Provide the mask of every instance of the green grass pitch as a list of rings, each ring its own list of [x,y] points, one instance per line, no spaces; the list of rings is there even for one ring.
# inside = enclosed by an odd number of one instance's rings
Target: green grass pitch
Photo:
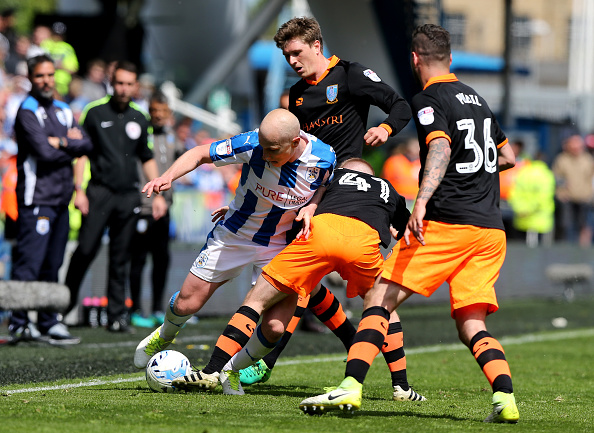
[[[500,431],[531,432],[589,432],[594,424],[594,314],[594,298],[583,298],[570,303],[553,300],[520,300],[503,302],[500,311],[488,319],[489,330],[502,342],[512,371],[516,398],[521,417],[518,425],[492,425],[481,422],[490,412],[491,388],[467,348],[457,343],[454,323],[449,317],[449,307],[443,305],[403,306],[400,312],[404,326],[409,382],[429,400],[425,402],[393,402],[388,371],[381,356],[374,362],[364,386],[362,409],[351,416],[335,413],[314,417],[303,415],[297,407],[301,399],[323,392],[323,387],[337,385],[344,374],[344,352],[332,334],[310,334],[298,332],[267,383],[246,388],[246,396],[223,396],[219,387],[214,393],[158,394],[150,391],[143,377],[131,364],[135,345],[149,330],[139,329],[136,335],[112,335],[100,329],[76,328],[72,331],[82,336],[83,342],[76,347],[62,348],[39,344],[24,344],[0,347],[0,431],[47,432],[296,432],[483,432]],[[173,349],[184,352],[197,367],[204,364],[215,341],[227,321],[223,319],[202,319],[197,325],[186,327]],[[556,317],[564,317],[569,321],[565,329],[555,329],[550,322]]]

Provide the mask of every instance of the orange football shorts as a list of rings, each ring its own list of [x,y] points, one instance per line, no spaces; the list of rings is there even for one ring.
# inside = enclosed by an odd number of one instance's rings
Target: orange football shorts
[[[263,275],[267,273],[267,280],[281,291],[291,290],[302,296],[308,296],[324,276],[333,271],[337,271],[347,282],[347,297],[363,296],[373,287],[376,277],[381,273],[383,260],[378,244],[380,240],[378,232],[365,223],[357,219],[331,214],[321,214],[313,217],[311,221],[311,234],[308,240],[296,239],[267,264],[263,269]],[[271,279],[276,280],[280,284],[275,284]]]
[[[411,245],[407,246],[403,238],[396,244],[390,257],[385,261],[382,277],[399,284],[418,294],[428,297],[446,281],[449,285],[452,318],[456,309],[479,303],[489,304],[488,314],[495,312],[498,308],[494,286],[505,258],[506,246],[505,232],[503,230],[483,228],[470,225],[458,225],[424,220],[424,234],[425,246],[421,245],[411,234],[410,239]]]

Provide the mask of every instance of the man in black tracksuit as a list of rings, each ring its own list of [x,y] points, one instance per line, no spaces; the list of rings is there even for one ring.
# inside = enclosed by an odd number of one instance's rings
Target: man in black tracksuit
[[[140,185],[137,165],[139,160],[147,178],[152,179],[158,176],[158,171],[149,142],[149,117],[131,99],[137,85],[137,72],[135,66],[128,62],[120,62],[116,67],[113,80],[114,94],[90,103],[83,111],[80,122],[93,141],[93,152],[89,154],[91,177],[86,192],[82,190],[81,185],[86,159],[79,159],[75,167],[75,186],[76,190],[75,205],[83,214],[78,246],[72,257],[66,278],[66,284],[71,290],[70,310],[77,304],[80,285],[87,270],[99,250],[105,228],[109,226],[109,274],[107,288],[108,305],[107,309],[108,321],[107,330],[114,332],[130,332],[125,301],[126,268],[129,258],[129,247],[140,210]],[[153,202],[153,218],[158,219],[165,214],[167,206],[163,197],[157,197]]]
[[[18,145],[17,167],[18,175],[16,190],[18,208],[17,231],[17,243],[13,253],[12,280],[58,282],[58,269],[62,266],[69,230],[69,218],[68,207],[73,191],[73,179],[72,160],[91,151],[91,141],[78,127],[69,106],[64,102],[53,99],[55,84],[54,77],[55,67],[52,59],[45,54],[28,59],[27,63],[32,89],[19,108],[15,121],[15,132]],[[29,322],[27,311],[13,311],[8,328],[13,341],[39,338],[43,336],[76,344],[80,339],[70,336],[67,327],[59,321],[57,313],[39,311],[37,325]]]

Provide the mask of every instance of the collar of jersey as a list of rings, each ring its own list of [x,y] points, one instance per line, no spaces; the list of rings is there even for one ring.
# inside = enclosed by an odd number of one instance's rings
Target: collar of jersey
[[[321,77],[317,81],[311,80],[306,80],[307,83],[311,85],[316,85],[325,78],[333,67],[337,64],[340,59],[335,55],[334,55],[330,58],[330,62],[329,65],[327,69]]]
[[[454,73],[449,73],[449,74],[437,76],[430,78],[429,80],[424,87],[423,91],[424,90],[432,84],[442,82],[453,82],[458,81],[458,79],[455,75]]]
[[[300,137],[306,141],[307,141],[307,145],[302,153],[297,159],[299,161],[307,163],[308,162],[307,155],[312,152],[311,151],[311,147],[312,145],[311,141],[307,135],[304,131],[300,130]]]

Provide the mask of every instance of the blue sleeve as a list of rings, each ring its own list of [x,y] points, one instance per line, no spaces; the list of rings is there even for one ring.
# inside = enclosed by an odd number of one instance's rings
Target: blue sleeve
[[[210,156],[213,162],[217,166],[222,166],[230,164],[238,164],[249,163],[250,161],[253,150],[259,145],[258,136],[258,130],[246,132],[227,139],[213,142],[210,146]]]

